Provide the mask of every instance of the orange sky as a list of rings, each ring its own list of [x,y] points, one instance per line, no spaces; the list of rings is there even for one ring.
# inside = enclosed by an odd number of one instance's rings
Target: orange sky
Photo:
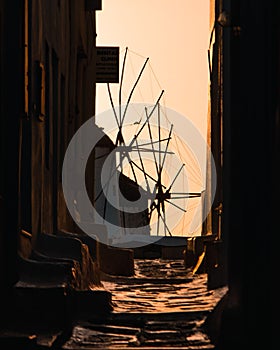
[[[130,90],[146,58],[149,57],[149,64],[139,83],[139,89],[135,92],[133,102],[155,102],[161,89],[165,90],[164,97],[162,101],[165,106],[176,111],[192,121],[206,140],[208,101],[208,71],[207,52],[209,44],[209,14],[210,0],[103,0],[103,10],[97,12],[97,46],[119,46],[121,51],[121,65],[125,47],[129,49],[129,56],[127,60],[123,91],[123,103],[125,103]],[[106,84],[97,84],[96,107],[97,123],[100,127],[102,122],[97,119],[99,113],[110,108],[110,104]],[[118,104],[117,92],[119,85],[111,84],[115,104]]]
[[[97,46],[119,46],[122,51],[127,47],[131,50],[145,57],[149,57],[152,68],[161,86],[165,91],[164,100],[166,106],[177,111],[193,121],[204,135],[206,128],[208,89],[208,74],[207,51],[209,43],[209,0],[103,0],[103,10],[97,12]],[[109,108],[107,92],[103,84],[98,84],[97,91],[97,113]],[[136,55],[134,59],[137,65]]]

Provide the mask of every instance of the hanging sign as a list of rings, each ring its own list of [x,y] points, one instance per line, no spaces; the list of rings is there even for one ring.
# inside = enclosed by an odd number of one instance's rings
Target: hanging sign
[[[119,47],[96,47],[96,83],[119,83]]]

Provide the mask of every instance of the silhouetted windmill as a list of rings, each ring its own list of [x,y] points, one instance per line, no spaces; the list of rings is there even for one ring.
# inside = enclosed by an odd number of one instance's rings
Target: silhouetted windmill
[[[186,212],[186,209],[180,205],[176,204],[176,200],[191,198],[201,197],[201,193],[197,192],[173,192],[173,187],[184,168],[185,164],[181,165],[169,183],[166,183],[163,174],[168,154],[169,156],[175,154],[169,150],[173,129],[172,123],[168,130],[162,127],[162,119],[160,102],[165,90],[161,91],[156,101],[152,106],[143,108],[144,117],[139,121],[134,122],[133,124],[139,126],[133,137],[125,135],[124,130],[128,109],[135,90],[142,76],[149,59],[146,59],[129,94],[125,105],[122,105],[122,91],[128,50],[126,47],[122,65],[120,82],[118,92],[118,105],[116,108],[113,98],[109,82],[107,86],[110,102],[117,129],[117,134],[115,142],[115,147],[118,157],[116,167],[111,169],[111,173],[105,186],[97,195],[95,201],[104,193],[106,199],[106,193],[109,187],[108,184],[117,171],[124,172],[124,163],[127,162],[133,175],[133,181],[140,186],[139,171],[144,181],[144,189],[142,188],[148,201],[148,218],[150,223],[155,212],[157,216],[156,235],[160,235],[161,225],[165,236],[172,236],[172,232],[168,224],[168,220],[166,208],[167,204],[180,211]],[[152,175],[149,170],[150,166],[146,164],[147,158],[142,155],[149,153],[149,154],[155,165],[155,171]],[[145,142],[141,141],[141,136],[145,133],[148,138]],[[156,121],[157,126],[151,124],[152,116]],[[104,216],[105,218],[107,202],[105,199],[104,210]],[[136,162],[133,156],[136,152],[138,156],[138,161]]]

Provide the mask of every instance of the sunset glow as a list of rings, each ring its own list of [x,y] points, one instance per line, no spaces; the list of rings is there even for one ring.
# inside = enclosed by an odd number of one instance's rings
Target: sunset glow
[[[161,103],[164,107],[173,109],[192,122],[201,134],[202,138],[206,139],[208,104],[208,72],[207,51],[209,43],[209,2],[205,0],[177,0],[172,2],[168,1],[152,0],[136,1],[122,0],[118,1],[104,0],[103,5],[103,11],[97,14],[97,46],[120,46],[120,71],[121,73],[126,47],[128,50],[122,88],[122,103],[126,103],[130,92],[146,59],[150,59],[133,95],[131,103],[145,103],[154,104],[160,92],[164,89],[164,93]],[[111,108],[106,84],[97,84],[96,107],[96,121],[99,126],[103,126],[104,121],[100,115],[100,113]],[[187,217],[176,227],[174,235],[191,234],[191,222],[197,207],[201,205],[201,199],[190,200]],[[117,107],[119,100],[119,94],[120,84],[110,84],[113,102]],[[187,155],[185,155],[189,169],[193,159]],[[199,169],[194,169],[201,176],[205,169]],[[198,175],[197,179],[192,177],[191,181],[202,182]],[[196,229],[192,234],[200,234],[200,228]],[[204,190],[202,183],[199,190]],[[179,131],[184,134],[184,129]]]

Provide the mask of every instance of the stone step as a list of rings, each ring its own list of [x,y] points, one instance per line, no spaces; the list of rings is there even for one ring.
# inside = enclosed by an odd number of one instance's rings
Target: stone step
[[[32,285],[20,282],[14,287],[13,304],[13,310],[10,322],[11,324],[15,318],[19,325],[24,324],[29,325],[30,329],[34,328],[38,330],[53,328],[54,329],[68,329],[74,321],[88,318],[90,316],[106,315],[113,310],[111,293],[102,287],[88,290],[76,290],[67,288],[63,285],[38,285],[40,284]]]
[[[103,281],[112,281],[117,284],[130,285],[136,286],[139,285],[148,285],[146,284],[155,285],[164,285],[169,284],[167,285],[176,284],[185,284],[191,282],[193,278],[192,277],[170,278],[158,278],[146,277],[148,278],[135,277],[123,278],[119,276],[118,277],[106,276],[103,275]]]
[[[39,331],[46,329],[61,329],[68,328],[71,324],[73,318],[73,314],[70,305],[70,301],[67,288],[64,284],[60,285],[50,284],[39,284],[33,285],[29,283],[18,282],[14,288],[12,297],[13,309],[11,313],[11,318],[10,323],[12,328],[16,322],[23,329],[26,327]]]
[[[113,310],[112,297],[110,292],[102,288],[94,288],[96,289],[80,291],[82,290],[76,290],[72,291],[71,296],[71,305],[73,305],[73,310],[75,319],[86,319],[89,317],[95,316],[99,317],[101,315],[103,316],[108,314]]]
[[[81,322],[74,326],[71,337],[66,341],[62,348],[71,350],[87,348],[89,350],[97,348],[107,349],[130,349],[134,348],[145,349],[181,349],[196,350],[200,349],[209,350],[214,348],[210,340],[201,327],[201,324],[203,319],[202,315],[188,315],[185,313],[181,318],[176,314],[171,313],[168,317],[169,321],[163,321],[162,314],[144,315],[140,315],[122,314],[112,314],[103,322],[98,323],[98,317],[95,321]],[[150,320],[145,319],[149,316]]]
[[[103,323],[100,324],[96,323],[92,323],[86,322],[88,323],[80,323],[80,325],[89,329],[97,331],[104,333],[116,334],[129,335],[135,335],[141,331],[142,330],[138,327],[131,327],[131,325],[127,326],[115,325]]]

